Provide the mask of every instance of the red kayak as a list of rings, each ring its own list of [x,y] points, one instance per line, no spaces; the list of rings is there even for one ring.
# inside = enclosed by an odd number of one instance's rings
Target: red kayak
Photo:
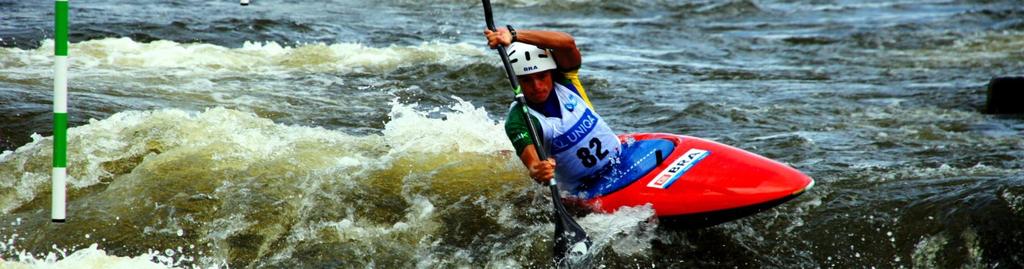
[[[613,176],[577,189],[577,195],[597,211],[611,213],[622,207],[651,204],[656,214],[663,223],[687,226],[707,226],[753,214],[787,201],[803,193],[814,185],[813,179],[789,166],[740,149],[719,143],[694,137],[659,133],[624,134],[619,137],[623,144],[623,150]]]

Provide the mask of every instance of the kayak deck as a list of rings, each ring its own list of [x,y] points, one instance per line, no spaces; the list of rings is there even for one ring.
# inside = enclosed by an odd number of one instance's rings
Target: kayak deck
[[[577,191],[577,196],[585,200],[586,204],[600,212],[613,212],[621,207],[651,204],[659,218],[688,226],[710,225],[749,215],[782,203],[797,196],[813,186],[813,179],[789,166],[747,151],[712,141],[694,137],[659,133],[620,135],[624,150],[613,174],[597,182],[585,184],[583,189]]]

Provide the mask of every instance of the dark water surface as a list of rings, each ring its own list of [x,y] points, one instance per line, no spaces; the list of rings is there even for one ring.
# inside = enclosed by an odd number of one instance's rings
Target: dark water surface
[[[0,258],[0,267],[52,263],[63,255],[89,258],[63,264],[67,268],[155,261],[165,266],[296,267],[547,267],[552,228],[546,189],[531,184],[503,134],[501,122],[511,96],[495,53],[485,48],[481,34],[484,24],[480,2],[465,0],[407,1],[256,1],[245,8],[232,1],[71,1],[69,197],[68,224],[49,224],[52,71],[52,2],[0,0],[0,151]],[[985,85],[992,76],[1024,75],[1024,3],[1017,1],[518,1],[495,2],[496,22],[522,29],[560,30],[574,35],[585,59],[580,75],[597,109],[618,132],[672,132],[714,139],[790,164],[818,180],[813,191],[765,213],[710,228],[687,231],[665,230],[645,221],[653,212],[641,207],[609,215],[591,214],[579,220],[599,245],[599,265],[607,267],[964,267],[1021,268],[1024,258],[1024,117],[982,115]]]

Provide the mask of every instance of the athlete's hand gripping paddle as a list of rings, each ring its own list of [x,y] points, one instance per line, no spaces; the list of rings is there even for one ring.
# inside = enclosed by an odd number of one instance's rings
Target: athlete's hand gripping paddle
[[[556,264],[560,266],[575,267],[585,267],[590,257],[589,253],[592,243],[584,230],[567,212],[562,202],[556,180],[552,178],[549,185],[554,208],[555,228],[553,257]],[[548,156],[543,148],[532,119],[529,115],[526,101],[511,65],[505,47],[499,44],[497,49],[504,65],[504,69],[515,94],[515,100],[522,107],[529,135],[536,149],[539,160],[547,160]],[[484,9],[487,26],[491,31],[496,31],[491,8],[490,0],[482,0]]]

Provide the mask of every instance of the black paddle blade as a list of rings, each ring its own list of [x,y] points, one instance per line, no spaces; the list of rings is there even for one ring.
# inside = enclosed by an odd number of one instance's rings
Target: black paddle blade
[[[553,256],[555,264],[560,268],[589,268],[590,260],[592,256],[590,252],[593,243],[583,229],[567,212],[561,200],[557,187],[553,185],[551,187],[554,206],[554,215],[555,233],[553,250]]]

